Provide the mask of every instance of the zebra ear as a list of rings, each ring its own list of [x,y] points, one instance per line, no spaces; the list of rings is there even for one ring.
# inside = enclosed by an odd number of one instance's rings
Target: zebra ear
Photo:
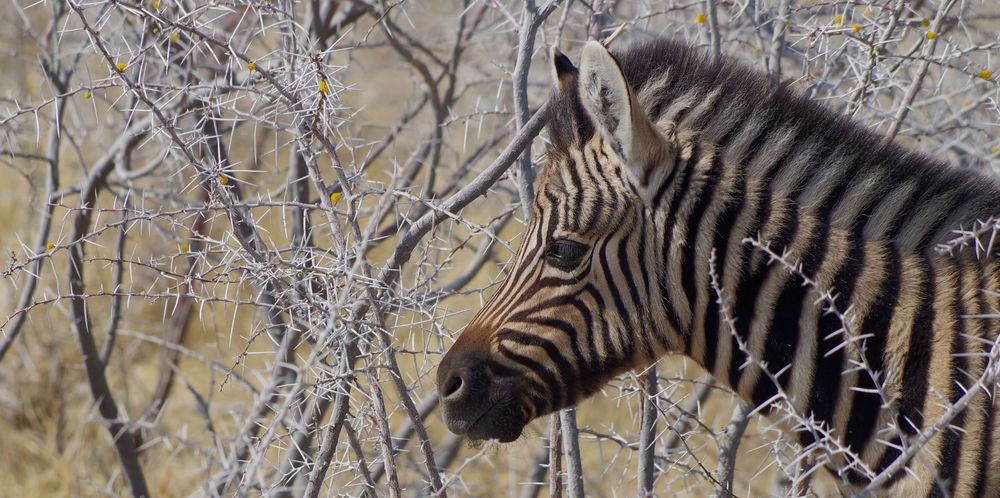
[[[577,69],[567,56],[566,56],[556,47],[552,47],[550,58],[552,65],[552,72],[553,78],[552,80],[560,92],[571,90],[576,80],[578,73]]]
[[[590,41],[584,48],[580,67],[579,90],[583,106],[597,128],[624,162],[633,183],[641,193],[657,189],[656,180],[664,176],[656,173],[668,170],[670,166],[662,163],[671,159],[668,144],[642,110],[618,63],[600,42]]]

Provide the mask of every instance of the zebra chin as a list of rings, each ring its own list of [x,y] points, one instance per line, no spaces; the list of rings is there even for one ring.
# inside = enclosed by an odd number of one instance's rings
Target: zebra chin
[[[443,416],[447,427],[453,433],[467,436],[470,440],[497,440],[504,443],[515,441],[520,437],[529,420],[524,416],[520,404],[514,396],[505,396],[495,401],[476,406],[469,405],[460,407],[448,403],[444,404]]]

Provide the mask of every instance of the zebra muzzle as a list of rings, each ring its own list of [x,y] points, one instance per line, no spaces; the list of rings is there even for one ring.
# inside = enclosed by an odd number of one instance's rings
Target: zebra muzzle
[[[516,377],[498,376],[485,354],[476,352],[464,353],[451,351],[446,355],[438,369],[438,386],[444,421],[451,432],[465,435],[474,440],[494,439],[504,442],[514,441],[520,436],[527,421],[520,404]]]

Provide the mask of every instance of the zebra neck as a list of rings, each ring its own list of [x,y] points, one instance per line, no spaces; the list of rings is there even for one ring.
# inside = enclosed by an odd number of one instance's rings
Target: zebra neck
[[[765,285],[769,259],[746,239],[758,240],[765,232],[769,238],[760,241],[776,247],[786,247],[794,237],[799,216],[797,205],[786,196],[771,194],[768,186],[773,179],[774,165],[783,162],[789,148],[788,135],[778,134],[778,139],[762,140],[767,128],[755,130],[745,128],[728,133],[718,142],[690,141],[679,146],[674,176],[656,208],[657,226],[662,227],[660,253],[664,294],[663,305],[664,320],[672,330],[676,330],[682,352],[698,362],[724,384],[755,401],[754,388],[741,388],[742,368],[745,358],[741,348],[749,347],[746,340],[757,319],[754,313],[755,295],[768,290]]]

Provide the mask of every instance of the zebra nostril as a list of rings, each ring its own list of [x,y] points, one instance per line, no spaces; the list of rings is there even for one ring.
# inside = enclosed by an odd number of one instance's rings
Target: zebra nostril
[[[463,378],[459,375],[455,375],[450,379],[445,388],[444,393],[444,398],[446,399],[451,398],[457,394],[461,391],[464,384]]]

